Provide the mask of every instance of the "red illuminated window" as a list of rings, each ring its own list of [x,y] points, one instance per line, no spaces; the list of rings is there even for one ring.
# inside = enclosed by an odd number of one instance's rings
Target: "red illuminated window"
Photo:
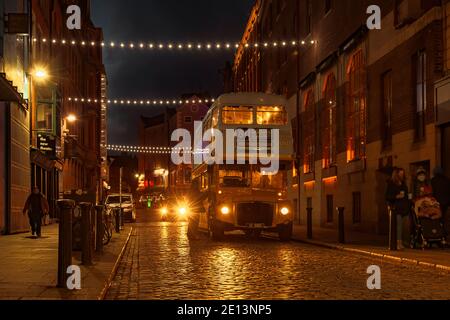
[[[303,149],[304,159],[304,173],[310,173],[314,171],[314,160],[315,122],[315,109],[314,94],[312,89],[309,89],[304,97],[304,119],[303,123],[304,133],[304,145]]]
[[[347,67],[346,100],[346,130],[347,152],[347,160],[348,162],[365,158],[366,142],[366,75],[365,64],[362,50],[359,50],[352,55]]]
[[[332,72],[326,79],[326,81],[323,93],[325,107],[324,105],[322,116],[322,160],[322,167],[327,168],[336,163],[336,158],[336,80],[335,76]]]

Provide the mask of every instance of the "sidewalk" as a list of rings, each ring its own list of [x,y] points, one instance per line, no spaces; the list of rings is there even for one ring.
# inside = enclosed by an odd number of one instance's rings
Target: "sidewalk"
[[[293,239],[299,241],[328,248],[361,254],[379,258],[383,260],[390,261],[412,265],[416,265],[450,272],[450,249],[445,250],[435,247],[423,250],[419,249],[407,249],[400,251],[389,251],[388,236],[345,231],[346,244],[338,244],[338,231],[333,229],[329,229],[313,227],[313,240],[307,239],[307,233],[306,226],[295,225]]]
[[[89,267],[81,266],[82,284],[82,290],[70,291],[66,289],[56,288],[57,281],[58,225],[54,224],[43,228],[41,239],[33,239],[29,233],[6,236],[0,236],[0,300],[15,300],[19,299],[32,300],[89,300],[98,299],[108,280],[119,256],[127,240],[131,230],[131,226],[126,226],[120,235],[114,234],[110,244],[104,247],[104,254],[93,254],[94,265]],[[73,252],[73,265],[81,265],[81,256],[80,252]]]

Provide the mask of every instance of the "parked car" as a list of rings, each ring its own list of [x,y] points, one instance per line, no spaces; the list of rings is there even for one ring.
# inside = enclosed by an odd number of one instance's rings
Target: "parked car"
[[[107,197],[105,204],[108,209],[123,208],[123,217],[124,221],[128,221],[135,222],[136,220],[136,210],[132,194],[112,194]]]

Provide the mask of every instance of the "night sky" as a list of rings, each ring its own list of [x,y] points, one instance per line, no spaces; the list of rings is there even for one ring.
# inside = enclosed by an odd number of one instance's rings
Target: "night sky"
[[[92,18],[95,25],[103,29],[105,41],[141,42],[166,43],[189,42],[226,41],[235,42],[241,39],[254,0],[96,0],[92,0]],[[218,73],[227,61],[232,61],[234,52],[219,51],[186,53],[162,51],[137,50],[133,51],[116,49],[104,49],[104,62],[108,78],[108,95],[110,99],[118,98],[143,99],[163,98],[176,99],[182,94],[196,92],[208,92],[214,97],[222,93],[222,76]],[[150,116],[161,111],[161,107],[141,106],[111,106],[109,110],[109,144],[138,144],[139,115]]]

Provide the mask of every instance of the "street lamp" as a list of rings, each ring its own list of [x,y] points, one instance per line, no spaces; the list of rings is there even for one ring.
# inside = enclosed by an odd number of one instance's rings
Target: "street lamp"
[[[48,75],[46,71],[42,69],[39,69],[34,72],[34,76],[39,79],[44,79],[48,77]]]
[[[76,115],[73,114],[69,114],[66,118],[67,122],[72,123],[76,121],[77,121],[77,119]]]

